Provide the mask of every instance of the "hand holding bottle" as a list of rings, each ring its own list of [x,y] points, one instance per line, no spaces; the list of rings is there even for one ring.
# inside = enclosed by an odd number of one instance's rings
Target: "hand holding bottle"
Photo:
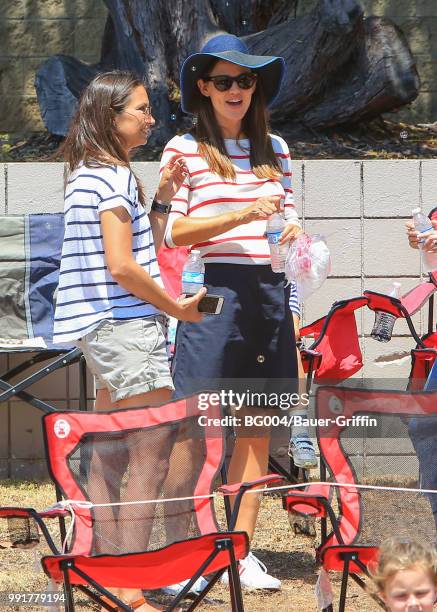
[[[240,219],[240,224],[246,224],[256,220],[266,219],[276,212],[280,211],[280,203],[281,199],[280,196],[271,196],[267,197],[262,197],[257,199],[255,203],[243,209],[237,213]]]
[[[408,233],[410,245],[421,250],[421,256],[423,268],[425,272],[430,272],[437,269],[437,250],[436,246],[437,234],[434,224],[422,211],[419,206],[412,211],[414,229],[416,233],[416,237],[414,237],[410,226]]]

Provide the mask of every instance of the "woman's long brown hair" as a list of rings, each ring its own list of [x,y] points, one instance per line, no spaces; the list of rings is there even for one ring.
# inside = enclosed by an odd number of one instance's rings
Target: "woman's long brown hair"
[[[63,155],[65,162],[65,182],[82,161],[86,165],[120,165],[130,168],[129,158],[116,130],[114,120],[115,116],[123,111],[133,90],[139,86],[144,86],[143,82],[129,71],[112,71],[99,74],[92,80],[84,91],[80,99],[77,111],[73,119],[67,137],[58,152]],[[143,205],[145,201],[144,190],[137,176],[133,173],[137,183],[139,200]]]
[[[282,174],[282,168],[274,152],[271,140],[269,136],[269,128],[265,101],[261,83],[259,78],[248,110],[242,121],[241,132],[250,140],[250,162],[253,173],[259,178],[278,179]],[[198,152],[206,162],[211,171],[219,175],[223,178],[235,179],[236,175],[234,167],[226,149],[222,133],[216,119],[210,98],[202,95],[199,89],[198,93],[196,114],[197,120],[193,133],[198,143]],[[207,76],[216,62],[214,62],[203,76]]]

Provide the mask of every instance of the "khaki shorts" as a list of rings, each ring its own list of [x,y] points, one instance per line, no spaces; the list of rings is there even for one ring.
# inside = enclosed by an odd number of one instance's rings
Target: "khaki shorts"
[[[107,389],[113,402],[154,390],[163,388],[174,389],[169,367],[166,347],[165,330],[165,320],[163,316],[153,316],[145,318],[125,321],[104,320],[92,331],[76,342],[77,347],[81,349],[85,357],[87,365],[95,378],[96,389]]]

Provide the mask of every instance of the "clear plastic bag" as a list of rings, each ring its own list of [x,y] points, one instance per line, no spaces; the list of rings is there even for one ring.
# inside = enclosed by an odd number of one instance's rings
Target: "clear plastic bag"
[[[285,267],[285,274],[288,281],[295,281],[297,285],[297,289],[299,300],[304,300],[321,286],[326,279],[331,270],[331,264],[330,253],[325,240],[323,236],[319,235],[310,236],[305,233],[301,233],[291,245],[287,257]]]

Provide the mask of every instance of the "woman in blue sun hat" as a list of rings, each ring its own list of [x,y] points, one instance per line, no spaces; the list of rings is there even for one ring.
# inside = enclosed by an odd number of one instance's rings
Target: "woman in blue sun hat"
[[[285,140],[268,132],[266,108],[278,97],[286,63],[282,57],[250,55],[245,43],[233,35],[221,34],[209,40],[200,52],[190,55],[184,63],[181,72],[181,104],[183,111],[196,117],[195,125],[191,132],[174,138],[166,145],[162,158],[162,168],[175,153],[182,153],[189,169],[181,188],[171,203],[165,241],[168,248],[187,246],[200,251],[205,265],[205,282],[209,293],[225,296],[221,315],[205,317],[201,325],[182,324],[178,326],[173,374],[177,397],[207,388],[235,388],[247,390],[250,379],[263,379],[264,391],[296,391],[297,367],[293,320],[289,305],[289,287],[285,287],[284,275],[272,272],[268,243],[265,237],[266,219],[281,208],[287,223],[281,237],[282,242],[293,240],[301,229],[294,203],[291,185],[290,154]],[[228,473],[229,483],[253,480],[267,474],[270,432],[267,427],[246,427],[244,416],[266,411],[252,405],[237,412],[244,426],[239,427]],[[280,581],[267,573],[265,566],[251,553],[239,563],[242,585],[248,588],[280,589]],[[259,496],[247,495],[243,499],[236,528],[253,536],[259,508]],[[222,379],[233,379],[229,385]],[[176,593],[180,585],[172,585]]]

